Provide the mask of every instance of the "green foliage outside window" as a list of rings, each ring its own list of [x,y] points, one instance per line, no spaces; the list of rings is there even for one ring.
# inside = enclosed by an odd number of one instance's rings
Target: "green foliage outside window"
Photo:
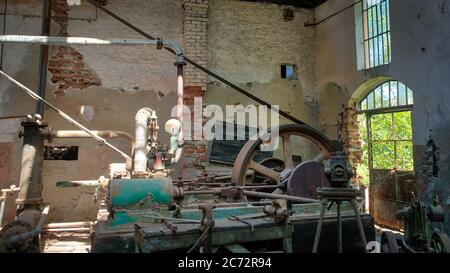
[[[362,177],[362,183],[369,184],[369,146],[371,143],[372,164],[372,168],[377,169],[384,169],[389,170],[393,169],[405,171],[413,171],[413,156],[412,137],[411,114],[410,110],[404,112],[386,113],[367,116],[370,118],[371,136],[370,143],[367,128],[366,115],[359,115],[358,117],[363,153],[362,162],[357,169],[358,175]]]

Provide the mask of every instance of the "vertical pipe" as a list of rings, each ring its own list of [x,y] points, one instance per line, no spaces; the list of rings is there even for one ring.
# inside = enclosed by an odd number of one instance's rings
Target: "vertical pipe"
[[[49,45],[41,45],[40,48],[39,73],[39,88],[38,92],[39,96],[45,98],[46,87],[47,79],[47,69],[49,50]],[[41,36],[50,36],[51,14],[51,0],[43,0],[43,7],[41,29]],[[42,118],[44,115],[44,104],[42,101],[38,101],[36,107],[36,113],[40,114]]]
[[[41,133],[41,129],[46,127],[46,124],[42,124],[41,122],[31,121],[26,121],[21,124],[24,126],[23,139],[22,166],[20,177],[20,190],[16,203],[23,208],[34,207],[42,202],[42,171],[43,165],[44,143],[43,137]]]
[[[180,129],[179,138],[179,144],[183,144],[183,120],[184,100],[184,88],[183,69],[183,65],[185,65],[181,63],[177,63],[177,114],[177,118],[180,122],[182,124],[182,128]]]

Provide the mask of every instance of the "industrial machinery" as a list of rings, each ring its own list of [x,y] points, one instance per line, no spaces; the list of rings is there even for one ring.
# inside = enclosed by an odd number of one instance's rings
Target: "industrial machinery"
[[[425,204],[424,202],[414,201],[411,205],[401,210],[397,211],[396,218],[404,222],[404,236],[400,236],[388,231],[383,232],[381,236],[381,251],[384,253],[450,253],[450,240],[449,236],[438,228],[435,227],[435,224],[444,223],[444,208],[436,202],[433,204]]]
[[[199,252],[203,253],[220,252],[311,252],[321,206],[316,188],[329,186],[336,179],[325,172],[324,165],[328,167],[331,157],[348,165],[346,157],[334,152],[343,150],[339,143],[332,141],[319,131],[307,125],[285,125],[270,131],[256,140],[250,140],[245,144],[237,157],[230,176],[217,177],[210,175],[193,178],[173,178],[172,170],[181,157],[183,146],[183,52],[176,43],[159,40],[103,40],[74,37],[67,38],[32,36],[2,36],[1,42],[31,42],[37,44],[128,44],[155,45],[159,48],[170,47],[177,53],[178,108],[176,117],[166,122],[164,128],[170,139],[170,148],[159,143],[159,124],[157,112],[149,108],[143,108],[137,111],[135,118],[135,138],[123,132],[113,131],[92,131],[77,122],[62,111],[2,71],[0,73],[34,98],[44,103],[68,121],[78,127],[81,131],[53,131],[38,115],[29,117],[22,124],[24,128],[24,141],[23,166],[17,204],[25,204],[16,217],[6,217],[12,222],[4,225],[0,233],[0,252],[33,252],[39,249],[38,239],[50,207],[41,204],[43,143],[59,137],[91,137],[122,155],[125,162],[112,163],[108,174],[92,180],[70,181],[57,181],[57,187],[96,187],[100,206],[92,238],[91,252]],[[339,207],[340,223],[344,238],[350,238],[343,243],[347,252],[361,251],[366,248],[364,240],[355,240],[353,235],[360,228],[354,224],[357,207],[343,204]],[[331,209],[321,215],[323,230],[319,252],[336,252],[336,209]],[[294,135],[310,142],[318,153],[309,160],[296,163],[291,142]],[[278,156],[269,160],[257,161],[256,156],[268,139],[280,139],[282,150]],[[109,143],[107,137],[126,137],[132,141],[133,150],[130,156]],[[373,218],[365,213],[361,213],[362,231],[369,242],[375,239]],[[343,175],[340,182],[349,184],[349,176]],[[26,221],[28,213],[33,215],[34,224]]]

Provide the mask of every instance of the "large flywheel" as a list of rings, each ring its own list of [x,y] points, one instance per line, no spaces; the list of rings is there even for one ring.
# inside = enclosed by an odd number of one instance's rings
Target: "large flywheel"
[[[280,147],[282,150],[281,154],[285,169],[292,169],[295,167],[292,150],[291,141],[291,136],[298,136],[308,140],[318,147],[318,153],[314,156],[313,161],[320,162],[328,158],[334,151],[331,140],[321,132],[307,125],[283,125],[278,128],[278,134],[281,141]],[[281,172],[273,168],[270,168],[260,162],[256,162],[254,159],[255,155],[261,150],[261,144],[263,144],[263,140],[271,139],[275,139],[274,137],[277,132],[269,132],[264,136],[257,139],[248,141],[243,147],[237,157],[232,172],[232,183],[239,186],[244,186],[249,172],[251,170],[261,176],[262,175],[269,178],[277,183],[281,183]]]

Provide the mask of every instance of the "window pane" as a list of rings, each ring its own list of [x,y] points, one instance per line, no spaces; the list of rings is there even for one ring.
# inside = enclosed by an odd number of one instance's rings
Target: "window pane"
[[[387,38],[387,49],[386,53],[388,58],[388,61],[386,62],[390,63],[391,61],[391,45],[390,32],[388,32],[386,36]]]
[[[360,106],[360,110],[367,110],[367,98],[365,98],[362,102],[361,100]]]
[[[388,21],[387,23],[386,10],[386,3],[384,0],[381,4],[381,14],[382,28],[382,32],[386,32],[387,30],[387,25]]]
[[[389,90],[389,83],[386,83],[382,85],[382,91],[383,99],[382,101],[383,107],[390,107]]]
[[[368,95],[367,100],[368,98],[368,109],[374,109],[374,96],[373,98],[374,93],[372,92]]]
[[[381,108],[382,106],[382,100],[381,87],[379,87],[374,91],[375,97],[375,107],[377,108]]]
[[[389,63],[389,45],[388,34],[384,33],[386,34],[383,34],[383,44],[384,42],[383,49],[383,56],[384,62],[385,64]]]
[[[395,129],[396,135],[396,139],[399,140],[411,140],[412,138],[411,114],[411,113],[412,112],[408,111],[406,112],[398,112],[394,113]]]
[[[389,32],[390,30],[390,11],[389,4],[390,6],[389,0],[384,1],[386,2],[386,8],[387,12],[386,10],[387,26]]]
[[[392,113],[389,113],[385,114],[381,114],[373,115],[371,118],[371,131],[373,141],[378,140],[394,140],[394,136],[392,118]]]
[[[392,141],[388,142],[373,142],[372,144],[372,148],[373,168],[376,169],[393,169],[394,167],[395,160],[394,153],[394,143],[395,142]]]
[[[407,104],[406,101],[406,88],[404,84],[400,83],[399,84],[398,88],[399,96],[399,105],[402,106]]]
[[[397,89],[392,90],[391,88],[390,92],[391,100],[391,106],[393,107],[398,106],[398,98]],[[388,83],[388,88],[390,84],[391,83]]]
[[[397,169],[402,170],[406,170],[411,171],[414,169],[413,156],[413,151],[412,142],[410,141],[400,141],[395,143],[397,143],[396,151],[397,153]]]
[[[409,105],[413,105],[414,100],[413,99],[413,94],[411,89],[407,88],[408,99],[408,103]]]
[[[383,43],[382,36],[378,36],[377,40],[378,42],[378,58],[380,66],[381,64],[385,64],[384,60],[383,59]]]

